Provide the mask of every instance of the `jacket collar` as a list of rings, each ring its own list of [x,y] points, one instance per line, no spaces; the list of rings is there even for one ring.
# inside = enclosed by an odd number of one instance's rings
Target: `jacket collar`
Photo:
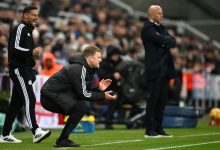
[[[21,21],[21,23],[22,23],[26,26],[32,31],[34,30],[34,27],[30,24],[24,21]]]
[[[159,26],[162,25],[156,22],[154,22],[154,21],[149,19],[149,22],[151,22],[155,24],[157,26]]]

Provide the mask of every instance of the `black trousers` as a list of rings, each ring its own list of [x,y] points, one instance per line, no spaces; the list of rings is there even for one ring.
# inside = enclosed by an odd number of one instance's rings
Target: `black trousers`
[[[11,68],[10,67],[9,73],[11,80],[12,78],[13,84],[12,95],[6,116],[3,128],[3,136],[9,135],[10,132],[12,128],[12,125],[15,119],[22,107],[24,105],[25,115],[29,128],[32,130],[33,135],[38,126],[36,122],[35,111],[35,106],[36,100],[33,89],[32,84],[35,80],[35,74],[33,70],[31,69]]]
[[[158,131],[163,130],[162,124],[163,120],[164,109],[166,104],[168,94],[169,84],[169,79],[161,76],[156,79],[148,81],[149,92],[150,96],[146,104],[146,115],[145,120],[146,128],[146,132],[151,131]]]
[[[85,101],[81,100],[83,101],[76,101],[75,104],[69,113],[69,117],[63,129],[59,138],[60,139],[68,139],[69,136],[72,131],[77,125],[80,121],[82,117],[86,114],[87,108]],[[55,100],[52,100],[47,97],[43,95],[41,95],[41,105],[47,110],[56,113],[64,114],[64,113],[55,102]],[[59,95],[59,100],[61,100],[62,95],[63,95],[63,99],[65,99],[67,95],[66,94],[62,94],[60,97]]]

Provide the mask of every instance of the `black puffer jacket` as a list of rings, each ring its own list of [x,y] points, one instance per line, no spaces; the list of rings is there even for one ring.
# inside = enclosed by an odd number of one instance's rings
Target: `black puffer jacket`
[[[41,90],[41,94],[48,98],[55,100],[59,95],[65,93],[69,93],[73,96],[73,100],[80,100],[95,101],[99,101],[104,99],[105,97],[104,92],[99,91],[97,88],[92,89],[92,82],[93,76],[95,72],[95,69],[90,68],[85,59],[81,54],[79,54],[74,56],[69,59],[69,65],[65,67],[55,74],[49,78],[43,86]]]

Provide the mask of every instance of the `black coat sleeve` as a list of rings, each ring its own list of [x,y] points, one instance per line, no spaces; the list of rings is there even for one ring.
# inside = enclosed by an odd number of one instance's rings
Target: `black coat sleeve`
[[[94,101],[100,101],[104,99],[105,97],[105,96],[104,92],[96,91],[97,90],[91,91],[89,91],[87,85],[88,82],[92,82],[90,81],[86,81],[86,79],[87,71],[85,67],[79,64],[71,64],[71,65],[67,67],[67,74],[74,93],[76,93],[77,97],[81,100]]]
[[[159,33],[160,32],[157,32],[155,28],[153,27],[155,26],[144,26],[142,30],[142,35],[143,39],[150,41],[157,45],[162,46],[160,47],[172,48],[176,46],[176,43],[175,38],[174,38],[166,32],[165,33],[164,35]]]

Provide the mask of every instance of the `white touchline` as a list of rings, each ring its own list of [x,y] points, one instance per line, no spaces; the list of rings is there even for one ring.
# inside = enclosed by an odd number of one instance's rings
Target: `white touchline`
[[[143,140],[130,140],[126,141],[121,141],[111,142],[96,144],[88,145],[84,145],[81,147],[85,147],[96,146],[100,146],[105,145],[118,144],[127,143],[138,142],[145,141]]]
[[[187,147],[198,146],[202,145],[213,144],[220,143],[220,141],[212,141],[210,142],[205,142],[201,143],[189,144],[176,146],[164,147],[159,148],[147,149],[144,150],[164,150],[169,149],[180,148]]]
[[[210,133],[198,134],[186,135],[180,136],[176,136],[181,138],[188,137],[192,137],[201,136],[214,135],[220,135],[220,133],[218,132],[216,133]]]
[[[141,139],[138,139],[134,140],[120,141],[112,142],[102,143],[96,144],[86,145],[82,145],[82,147],[86,147],[99,146],[105,145],[118,144],[128,143],[139,142],[146,141],[146,139],[140,140]],[[144,149],[147,150],[158,150],[169,149],[176,148],[187,147],[201,145],[209,144],[220,143],[220,141],[212,141],[210,142],[200,143],[194,144],[182,145],[178,146],[164,147],[152,149]],[[174,136],[174,138],[182,138],[191,137],[202,136],[215,135],[219,135],[220,133],[206,133],[202,134],[194,134],[190,135],[178,136]]]

